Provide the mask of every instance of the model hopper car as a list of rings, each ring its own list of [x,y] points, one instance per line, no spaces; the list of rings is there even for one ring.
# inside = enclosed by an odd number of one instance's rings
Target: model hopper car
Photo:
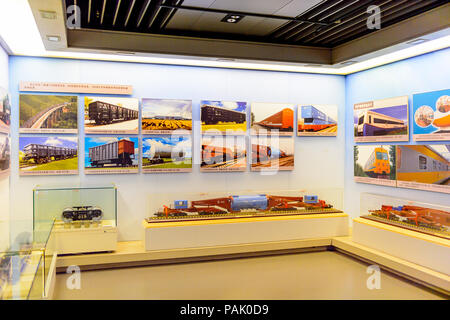
[[[75,206],[77,207],[72,207],[64,209],[62,216],[62,220],[66,223],[77,221],[82,221],[97,222],[101,220],[103,216],[103,212],[100,208],[91,206]]]

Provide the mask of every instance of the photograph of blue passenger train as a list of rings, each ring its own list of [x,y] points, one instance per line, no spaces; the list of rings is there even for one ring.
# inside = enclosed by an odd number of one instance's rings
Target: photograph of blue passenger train
[[[338,109],[336,105],[307,105],[303,106],[299,106],[298,113],[298,136],[337,136],[338,126],[337,120],[338,116]]]
[[[376,142],[399,141],[409,141],[408,108],[408,96],[399,97],[354,104],[354,132],[355,142]]]

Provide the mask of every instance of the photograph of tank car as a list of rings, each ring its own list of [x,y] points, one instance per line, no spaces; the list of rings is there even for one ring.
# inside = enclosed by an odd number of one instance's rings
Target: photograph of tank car
[[[173,172],[192,172],[192,141],[191,136],[171,135],[162,135],[160,136],[144,137],[142,143],[142,167],[144,173]]]
[[[205,134],[212,135],[225,134],[244,135],[247,129],[247,102],[235,102],[219,101],[203,100],[201,103],[201,113],[202,133]]]
[[[445,145],[441,144],[436,145],[401,145],[397,146],[397,186],[407,188],[419,189],[438,192],[450,193],[450,144]]]
[[[7,133],[9,133],[10,129],[11,115],[11,110],[10,97],[7,90],[1,87],[0,88],[0,132]]]
[[[10,139],[8,134],[0,133],[0,178],[8,174],[9,173],[10,165]]]
[[[77,96],[52,95],[42,95],[20,94],[19,99],[19,133],[77,133],[78,123],[78,100]]]
[[[251,126],[250,133],[253,135],[269,135],[292,136],[294,127],[294,113],[295,105],[275,103],[251,103]]]
[[[414,117],[413,126],[413,141],[450,141],[450,89],[437,91],[417,94],[413,94],[413,113]]]
[[[19,139],[19,171],[20,175],[57,175],[78,174],[78,137],[64,136],[47,136],[31,137],[21,136]]]
[[[338,109],[336,105],[307,105],[303,106],[299,106],[298,115],[298,136],[337,136],[338,124],[337,125],[338,113]]]
[[[354,178],[356,182],[390,186],[396,187],[396,146],[394,145],[385,146],[379,145],[356,145],[354,148]]]
[[[292,138],[283,137],[253,136],[251,139],[252,156],[251,161],[251,171],[261,171],[294,170],[294,142]]]
[[[132,98],[104,97],[85,97],[85,134],[138,134],[139,126],[139,100]]]
[[[85,137],[85,174],[115,174],[138,173],[139,153],[139,142],[137,137],[108,137],[103,136],[99,137]]]
[[[354,104],[354,136],[355,142],[376,142],[399,141],[409,141],[408,110],[408,96],[399,97]]]
[[[228,135],[226,136],[202,136],[201,147],[201,162],[200,171],[207,172],[246,171],[247,166],[246,159],[246,136],[234,136]]]
[[[192,100],[160,99],[142,99],[142,130],[143,134],[189,134],[192,129]]]

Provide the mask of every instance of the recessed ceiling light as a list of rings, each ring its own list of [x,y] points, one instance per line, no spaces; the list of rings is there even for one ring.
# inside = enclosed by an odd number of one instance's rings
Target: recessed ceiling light
[[[244,17],[243,15],[231,14],[227,14],[221,21],[221,22],[232,23],[238,23]]]
[[[58,42],[62,39],[58,36],[50,35],[47,35],[47,40],[53,42]]]
[[[429,40],[422,38],[418,38],[420,39],[417,39],[406,42],[406,44],[413,45],[415,45],[423,43]]]
[[[41,18],[45,19],[49,19],[53,20],[57,19],[57,13],[55,11],[51,11],[39,10],[41,17]]]

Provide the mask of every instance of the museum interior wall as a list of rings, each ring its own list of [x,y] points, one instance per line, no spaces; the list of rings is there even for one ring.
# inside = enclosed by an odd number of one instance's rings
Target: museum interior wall
[[[111,62],[56,59],[12,56],[10,60],[10,90],[12,97],[12,166],[11,170],[12,200],[11,212],[14,219],[32,219],[33,210],[32,191],[36,185],[98,185],[115,183],[118,189],[118,219],[119,241],[142,239],[142,220],[151,215],[149,208],[150,197],[168,193],[181,194],[188,192],[225,192],[232,195],[244,191],[264,192],[301,189],[311,190],[328,189],[343,196],[344,183],[345,135],[343,127],[339,128],[337,137],[295,137],[295,170],[266,174],[255,172],[200,172],[199,166],[200,146],[200,100],[212,100],[306,104],[333,104],[338,106],[340,124],[345,120],[345,76],[226,69]],[[18,89],[20,81],[42,81],[84,83],[111,83],[132,85],[134,98],[192,99],[194,125],[193,160],[194,164],[192,173],[168,173],[105,175],[84,175],[84,157],[79,157],[79,175],[65,176],[19,176],[18,159],[18,118],[19,94]],[[79,150],[84,150],[84,125],[79,125]],[[83,110],[84,95],[78,95],[79,110]],[[84,116],[80,111],[78,117],[79,124],[83,124]],[[353,210],[350,214],[357,216],[359,211]]]
[[[10,189],[9,179],[9,175],[0,177],[0,234],[2,235],[2,239],[7,239],[9,232],[9,227],[7,221],[9,220],[10,204],[10,194],[9,187]],[[9,64],[8,60],[9,58],[7,54],[0,45],[0,86],[8,90],[9,72]],[[0,247],[0,251],[1,250],[5,249]],[[1,242],[2,244],[5,242]]]

